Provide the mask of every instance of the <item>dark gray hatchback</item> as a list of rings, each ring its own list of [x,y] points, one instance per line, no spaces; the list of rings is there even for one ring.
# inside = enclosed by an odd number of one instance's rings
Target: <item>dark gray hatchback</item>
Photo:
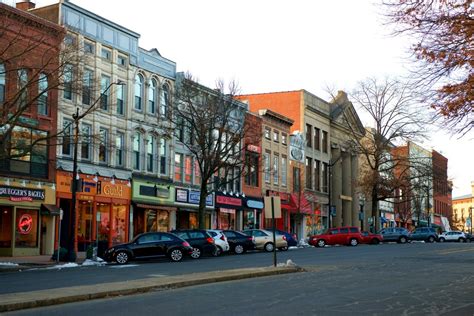
[[[382,229],[379,233],[383,236],[383,242],[391,242],[406,243],[409,239],[410,234],[408,230],[406,228],[398,227],[392,227],[390,228],[386,228]]]
[[[429,227],[420,227],[416,229],[410,234],[409,238],[410,240],[419,241],[424,241],[432,243],[432,242],[437,241],[438,241],[438,236],[435,228]]]

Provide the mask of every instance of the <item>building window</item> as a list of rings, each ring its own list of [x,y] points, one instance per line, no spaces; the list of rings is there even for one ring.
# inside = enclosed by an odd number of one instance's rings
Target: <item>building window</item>
[[[42,73],[40,73],[38,81],[38,114],[41,115],[47,116],[48,114],[48,79],[46,74]]]
[[[274,130],[273,133],[273,141],[275,142],[279,142],[279,131]]]
[[[73,66],[69,64],[68,64],[64,66],[63,90],[64,88],[63,95],[64,99],[71,100],[72,100],[73,71]]]
[[[282,156],[281,163],[281,185],[283,186],[287,186],[287,158],[286,156]]]
[[[124,148],[124,134],[117,131],[115,143],[116,149],[116,159],[115,164],[118,166],[123,166],[124,164],[123,154]]]
[[[153,159],[154,161],[155,142],[155,138],[151,135],[149,135],[147,139],[147,171],[149,172],[153,172],[154,166]]]
[[[165,139],[161,139],[159,152],[160,158],[160,174],[165,175],[167,174],[166,162],[167,160],[167,142]]]
[[[185,126],[184,118],[180,117],[177,119],[177,125],[175,130],[176,134],[176,138],[182,143],[184,142]],[[221,144],[222,146],[222,143]]]
[[[110,77],[103,75],[102,74],[101,81],[101,96],[100,107],[101,109],[106,111],[108,110],[108,106],[110,91],[109,86],[110,88]]]
[[[10,139],[10,157],[14,157],[9,162],[9,171],[16,173],[20,173],[30,175],[33,177],[39,177],[44,178],[48,176],[48,136],[47,132],[20,126],[14,126],[11,132]]]
[[[156,91],[156,87],[157,85],[155,80],[151,80],[151,82],[148,93],[148,113],[154,114],[155,112],[155,107]]]
[[[95,52],[95,47],[93,43],[85,41],[84,44],[84,52],[90,54],[94,54]]]
[[[239,168],[236,168],[235,167],[233,176],[234,176],[233,180],[234,184],[233,184],[235,193],[236,192],[240,192],[241,190],[241,176],[242,176]]]
[[[140,170],[140,151],[141,135],[138,133],[136,133],[133,140],[133,169],[138,170]]]
[[[276,154],[274,154],[273,165],[273,183],[276,185],[280,184],[279,183],[279,156]]]
[[[134,107],[136,110],[140,110],[142,109],[142,105],[143,85],[143,79],[142,75],[138,74],[135,78],[135,90]]]
[[[322,166],[322,184],[323,192],[327,193],[328,191],[328,165],[327,163],[323,163]]]
[[[300,192],[301,186],[300,188],[301,183],[300,174],[300,169],[297,167],[293,167],[293,192]]]
[[[250,152],[246,152],[246,165],[245,184],[247,185],[257,187],[258,185],[258,166],[259,158],[258,154]]]
[[[185,176],[184,179],[186,183],[191,183],[192,181],[192,161],[192,157],[190,156],[185,156],[184,169],[185,173],[184,171]]]
[[[76,40],[74,36],[70,34],[67,34],[64,38],[64,40],[63,41],[66,46],[71,46],[75,44]]]
[[[91,99],[91,94],[93,83],[93,72],[90,70],[85,70],[83,75],[82,94],[82,103],[88,105],[90,105]]]
[[[281,143],[286,146],[287,144],[287,135],[286,133],[282,133],[281,138]]]
[[[314,130],[314,147],[316,150],[320,150],[320,129],[315,127]]]
[[[81,133],[82,140],[81,141],[81,159],[86,160],[90,160],[91,158],[91,148],[90,144],[91,140],[92,129],[91,125],[86,124],[82,124]]]
[[[125,111],[125,102],[124,104],[125,96],[125,86],[123,85],[118,85],[117,92],[117,114],[122,115],[124,115]]]
[[[3,103],[5,100],[5,95],[6,79],[6,75],[5,66],[2,64],[0,64],[0,103]]]
[[[314,162],[314,171],[315,189],[316,191],[320,191],[321,190],[320,185],[320,161],[319,161],[315,159]]]
[[[72,138],[73,122],[70,120],[65,120],[67,119],[63,120],[63,127],[62,148],[62,155],[67,156],[71,156],[72,154]]]
[[[270,139],[271,129],[267,127],[265,127],[264,132],[264,136],[266,139]]]
[[[308,189],[312,189],[312,158],[306,157],[306,188]]]
[[[124,56],[118,55],[117,60],[117,64],[121,66],[126,66],[127,64],[127,58]]]
[[[196,158],[194,161],[194,184],[197,185],[201,184],[201,174],[198,160]]]
[[[306,146],[310,148],[312,147],[312,126],[310,124],[306,124]]]
[[[160,100],[160,114],[162,118],[164,118],[168,117],[169,113],[169,86],[166,84],[162,86]]]
[[[266,183],[270,183],[270,152],[265,152],[264,155],[264,179]]]
[[[103,163],[107,163],[108,161],[108,153],[107,149],[108,143],[108,130],[103,128],[100,128],[99,133],[99,162]]]
[[[183,169],[183,154],[175,154],[175,170],[174,175],[175,179],[173,179],[177,182],[182,182],[183,180],[183,175],[182,177]]]
[[[328,132],[324,131],[322,133],[322,150],[324,153],[328,153]]]
[[[106,60],[111,60],[111,51],[109,49],[103,48],[102,47],[101,53],[101,57]]]
[[[18,72],[18,86],[17,86],[19,94],[19,105],[22,109],[23,108],[27,105],[28,93],[28,86],[27,88],[28,82],[28,73],[26,69],[19,69]]]

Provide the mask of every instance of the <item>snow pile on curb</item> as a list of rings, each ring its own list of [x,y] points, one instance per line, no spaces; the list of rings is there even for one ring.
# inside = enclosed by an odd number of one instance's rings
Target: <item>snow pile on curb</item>
[[[76,263],[74,263],[70,262],[70,263],[63,264],[52,266],[54,267],[50,267],[50,269],[54,269],[71,268],[78,267],[80,266]]]
[[[82,264],[82,266],[102,266],[106,264],[106,262],[101,258],[99,257],[98,256],[96,261],[90,259],[86,259]]]
[[[289,259],[285,262],[287,263],[279,263],[278,262],[277,267],[293,267],[297,265],[290,259]]]
[[[20,265],[18,263],[6,262],[0,262],[0,266],[16,266]]]

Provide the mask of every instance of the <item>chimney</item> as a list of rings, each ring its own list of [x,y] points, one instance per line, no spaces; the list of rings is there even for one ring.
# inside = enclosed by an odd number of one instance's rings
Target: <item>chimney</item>
[[[26,1],[20,1],[16,3],[16,8],[25,11],[27,11],[31,9],[35,8],[36,4],[33,2],[29,0],[24,0]]]

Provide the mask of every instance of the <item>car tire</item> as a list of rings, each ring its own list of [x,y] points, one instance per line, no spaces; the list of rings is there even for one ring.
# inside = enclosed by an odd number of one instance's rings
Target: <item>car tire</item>
[[[441,238],[440,237],[439,242],[445,242],[445,238]]]
[[[459,238],[458,242],[463,243],[467,241],[463,238]]]
[[[288,249],[288,247],[281,247],[279,248],[278,249],[278,250],[283,251],[287,251]]]
[[[220,256],[223,252],[222,248],[220,246],[216,246],[216,250],[211,254],[215,257],[216,257]]]
[[[324,240],[323,239],[319,239],[316,244],[317,247],[324,247],[326,244]]]
[[[184,256],[183,252],[179,249],[176,248],[169,251],[168,256],[170,259],[171,260],[175,262],[178,262],[182,260]]]
[[[201,257],[202,253],[201,249],[196,247],[193,247],[193,250],[190,256],[194,259],[199,259]]]
[[[268,252],[272,252],[274,250],[274,246],[273,243],[269,242],[268,244],[267,242],[264,246],[264,250]]]
[[[376,238],[374,238],[371,243],[376,245],[380,243],[380,240]]]
[[[436,239],[432,236],[430,236],[427,241],[430,243],[433,243],[435,240]]]
[[[398,242],[402,244],[405,244],[407,242],[407,238],[404,236],[402,236],[400,237]]]
[[[236,254],[242,254],[246,251],[244,246],[240,244],[236,244],[234,247],[233,252]]]
[[[115,262],[118,264],[122,264],[120,265],[126,264],[128,263],[130,259],[130,255],[125,251],[118,251],[115,255]]]
[[[349,245],[352,246],[357,246],[358,244],[358,240],[356,238],[352,238],[351,240],[350,238]]]

